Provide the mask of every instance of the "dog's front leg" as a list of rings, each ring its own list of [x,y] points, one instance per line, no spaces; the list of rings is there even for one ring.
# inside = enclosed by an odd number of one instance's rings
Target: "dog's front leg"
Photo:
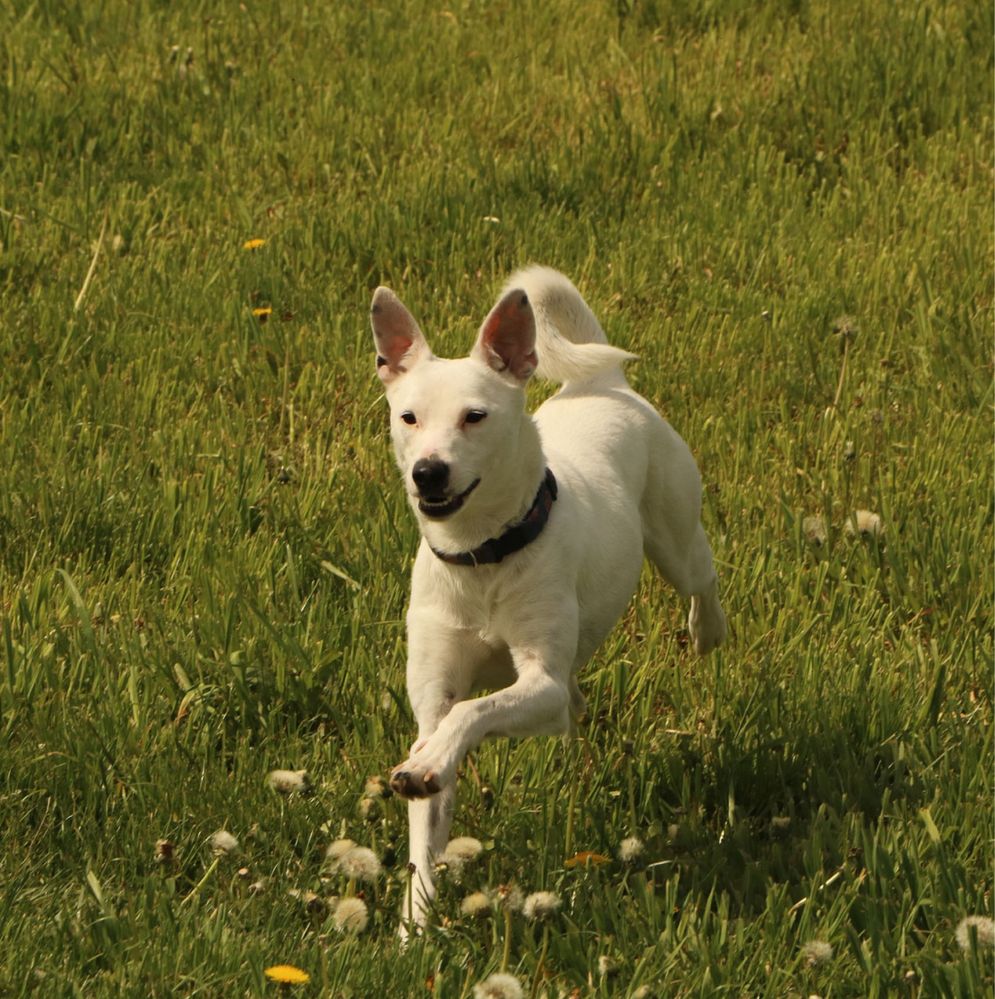
[[[408,617],[408,649],[407,684],[409,697],[418,727],[418,736],[408,756],[413,758],[435,733],[454,705],[469,694],[479,665],[493,655],[493,650],[472,633],[443,623],[430,614],[413,610]],[[403,906],[401,934],[406,936],[411,926],[423,926],[435,892],[432,869],[448,842],[454,808],[456,784],[455,770],[444,775],[406,770],[403,764],[392,773],[391,786],[399,794],[409,799],[409,830],[410,886]]]
[[[392,787],[408,796],[434,794],[451,783],[464,756],[489,736],[523,736],[569,732],[570,678],[577,642],[576,605],[567,604],[561,613],[551,615],[558,624],[554,634],[549,634],[548,625],[524,634],[510,648],[516,678],[509,686],[482,697],[455,701],[429,737],[417,742],[407,760],[396,768],[392,776]]]
[[[408,804],[409,830],[409,882],[402,908],[401,936],[406,937],[411,930],[425,925],[435,893],[433,870],[436,860],[443,852],[449,837],[455,800],[456,784],[454,780],[440,788],[438,793],[426,798],[411,799]]]
[[[434,864],[445,848],[452,822],[456,788],[455,775],[444,784],[437,782],[432,785],[436,793],[431,794],[405,774],[394,773],[391,783],[395,791],[409,798],[408,810],[409,826],[409,886],[402,913],[402,935],[406,936],[411,926],[424,926],[435,892],[433,873]],[[414,669],[417,692],[410,695],[416,714],[419,736],[412,749],[412,753],[433,734],[454,703],[454,692],[422,678],[417,665]],[[411,684],[412,668],[409,664],[409,688]]]

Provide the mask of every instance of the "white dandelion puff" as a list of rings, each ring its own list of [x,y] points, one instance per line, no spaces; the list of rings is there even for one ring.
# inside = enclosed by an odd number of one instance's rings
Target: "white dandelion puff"
[[[287,795],[304,792],[310,789],[310,782],[307,770],[295,770],[277,769],[270,772],[267,777],[267,783],[272,790],[280,794]]]
[[[603,977],[611,977],[617,974],[619,970],[618,963],[612,956],[606,955],[600,955],[598,961],[598,968],[599,974]]]
[[[381,874],[381,864],[375,853],[370,848],[355,846],[343,854],[338,860],[337,867],[346,877],[360,881],[372,882]]]
[[[844,529],[849,537],[878,538],[884,534],[884,526],[881,518],[877,513],[859,508],[852,517],[848,518]]]
[[[538,891],[527,896],[524,901],[522,910],[525,919],[538,921],[552,918],[562,906],[562,901],[559,895],[550,891]]]
[[[328,908],[328,901],[324,898],[315,892],[310,890],[288,889],[288,895],[302,903],[303,906],[309,914],[316,916],[324,916]]]
[[[359,801],[358,811],[360,816],[363,820],[371,823],[375,822],[381,817],[382,813],[381,799],[374,797],[364,797]]]
[[[488,915],[491,910],[491,900],[485,892],[481,891],[477,891],[468,895],[462,900],[461,907],[461,913],[468,918],[482,918]]]
[[[511,884],[502,884],[497,887],[494,892],[494,899],[498,907],[509,912],[516,912],[521,910],[524,903],[524,896],[522,891],[517,885]]]
[[[212,851],[217,855],[225,855],[232,854],[238,851],[239,847],[239,843],[236,837],[225,829],[219,829],[211,836],[210,841]]]
[[[326,851],[325,859],[331,866],[336,867],[343,856],[358,845],[352,839],[337,839],[330,844]]]
[[[625,839],[620,843],[618,851],[618,856],[622,863],[629,864],[635,863],[642,855],[644,851],[644,844],[639,838],[633,836]]]
[[[976,937],[978,949],[992,949],[995,945],[995,921],[987,917],[975,915],[966,917],[958,924],[955,934],[958,945],[966,952],[971,950],[972,929]]]
[[[802,530],[806,541],[816,547],[821,547],[827,542],[827,532],[824,520],[820,515],[804,517],[802,524]]]
[[[369,914],[365,902],[361,899],[353,897],[342,898],[336,907],[333,916],[333,921],[336,929],[343,933],[360,934],[365,930],[368,924]]]
[[[465,863],[475,860],[483,851],[483,845],[478,839],[471,837],[458,837],[451,840],[447,845],[440,859],[443,862],[448,864],[455,860]]]
[[[156,863],[167,865],[171,864],[175,858],[176,847],[174,843],[167,839],[160,839],[156,841],[154,858]]]
[[[473,993],[474,999],[522,999],[524,994],[523,989],[518,979],[507,973],[496,973],[491,975],[486,979],[474,986]]]
[[[820,965],[828,963],[832,960],[834,953],[834,949],[832,945],[825,941],[819,940],[812,940],[805,943],[802,948],[802,954],[807,964],[814,967]]]
[[[392,792],[385,778],[379,775],[375,775],[368,778],[365,783],[364,790],[364,795],[368,798],[387,798],[391,796]]]

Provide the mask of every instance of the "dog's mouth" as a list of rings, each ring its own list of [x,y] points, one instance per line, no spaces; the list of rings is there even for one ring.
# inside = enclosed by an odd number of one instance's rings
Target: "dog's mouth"
[[[437,497],[431,496],[419,496],[418,507],[421,512],[432,519],[442,519],[452,515],[460,509],[466,500],[479,484],[479,478],[472,482],[468,488],[458,495],[450,497],[442,496]]]

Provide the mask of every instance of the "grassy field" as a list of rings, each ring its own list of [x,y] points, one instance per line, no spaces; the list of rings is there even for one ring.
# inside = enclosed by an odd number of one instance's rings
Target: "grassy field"
[[[337,4],[14,0],[0,9],[0,467],[0,843],[0,996],[275,995],[263,969],[288,962],[311,975],[296,995],[462,997],[504,965],[530,996],[978,996],[992,993],[992,950],[955,934],[964,917],[993,915],[992,506],[992,3],[969,0],[870,5],[850,0],[658,0]],[[592,716],[578,739],[487,744],[465,769],[454,833],[480,838],[485,852],[471,867],[444,875],[436,928],[403,951],[395,936],[406,876],[404,807],[396,799],[363,801],[365,780],[401,760],[414,731],[403,687],[403,613],[416,533],[392,464],[366,317],[371,289],[382,281],[399,291],[441,353],[464,352],[508,271],[533,260],[561,268],[577,282],[616,343],[641,355],[629,375],[690,442],[706,480],[706,516],[733,636],[718,656],[698,661],[687,647],[680,601],[646,570],[643,589],[582,680]],[[563,907],[545,929],[516,913],[472,920],[460,912],[466,893],[503,884],[558,892]],[[343,835],[375,850],[385,870],[361,886],[322,863],[326,846]],[[334,897],[362,891],[370,916],[362,934],[339,931]],[[266,785],[273,768],[307,769],[313,793],[282,796]],[[856,510],[876,513],[882,530],[850,536]],[[238,851],[214,856],[210,839],[221,828],[238,838]],[[635,835],[645,847],[633,863],[617,858],[621,841]],[[568,863],[581,850],[608,858],[585,866]]]

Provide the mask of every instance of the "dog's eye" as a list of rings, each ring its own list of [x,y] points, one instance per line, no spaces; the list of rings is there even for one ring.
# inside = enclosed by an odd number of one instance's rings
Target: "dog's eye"
[[[469,410],[464,417],[464,424],[475,424],[481,422],[487,416],[486,412],[479,410]]]
[[[407,425],[412,426],[417,423],[417,419],[414,413],[410,411],[403,411],[400,416],[401,420]]]

